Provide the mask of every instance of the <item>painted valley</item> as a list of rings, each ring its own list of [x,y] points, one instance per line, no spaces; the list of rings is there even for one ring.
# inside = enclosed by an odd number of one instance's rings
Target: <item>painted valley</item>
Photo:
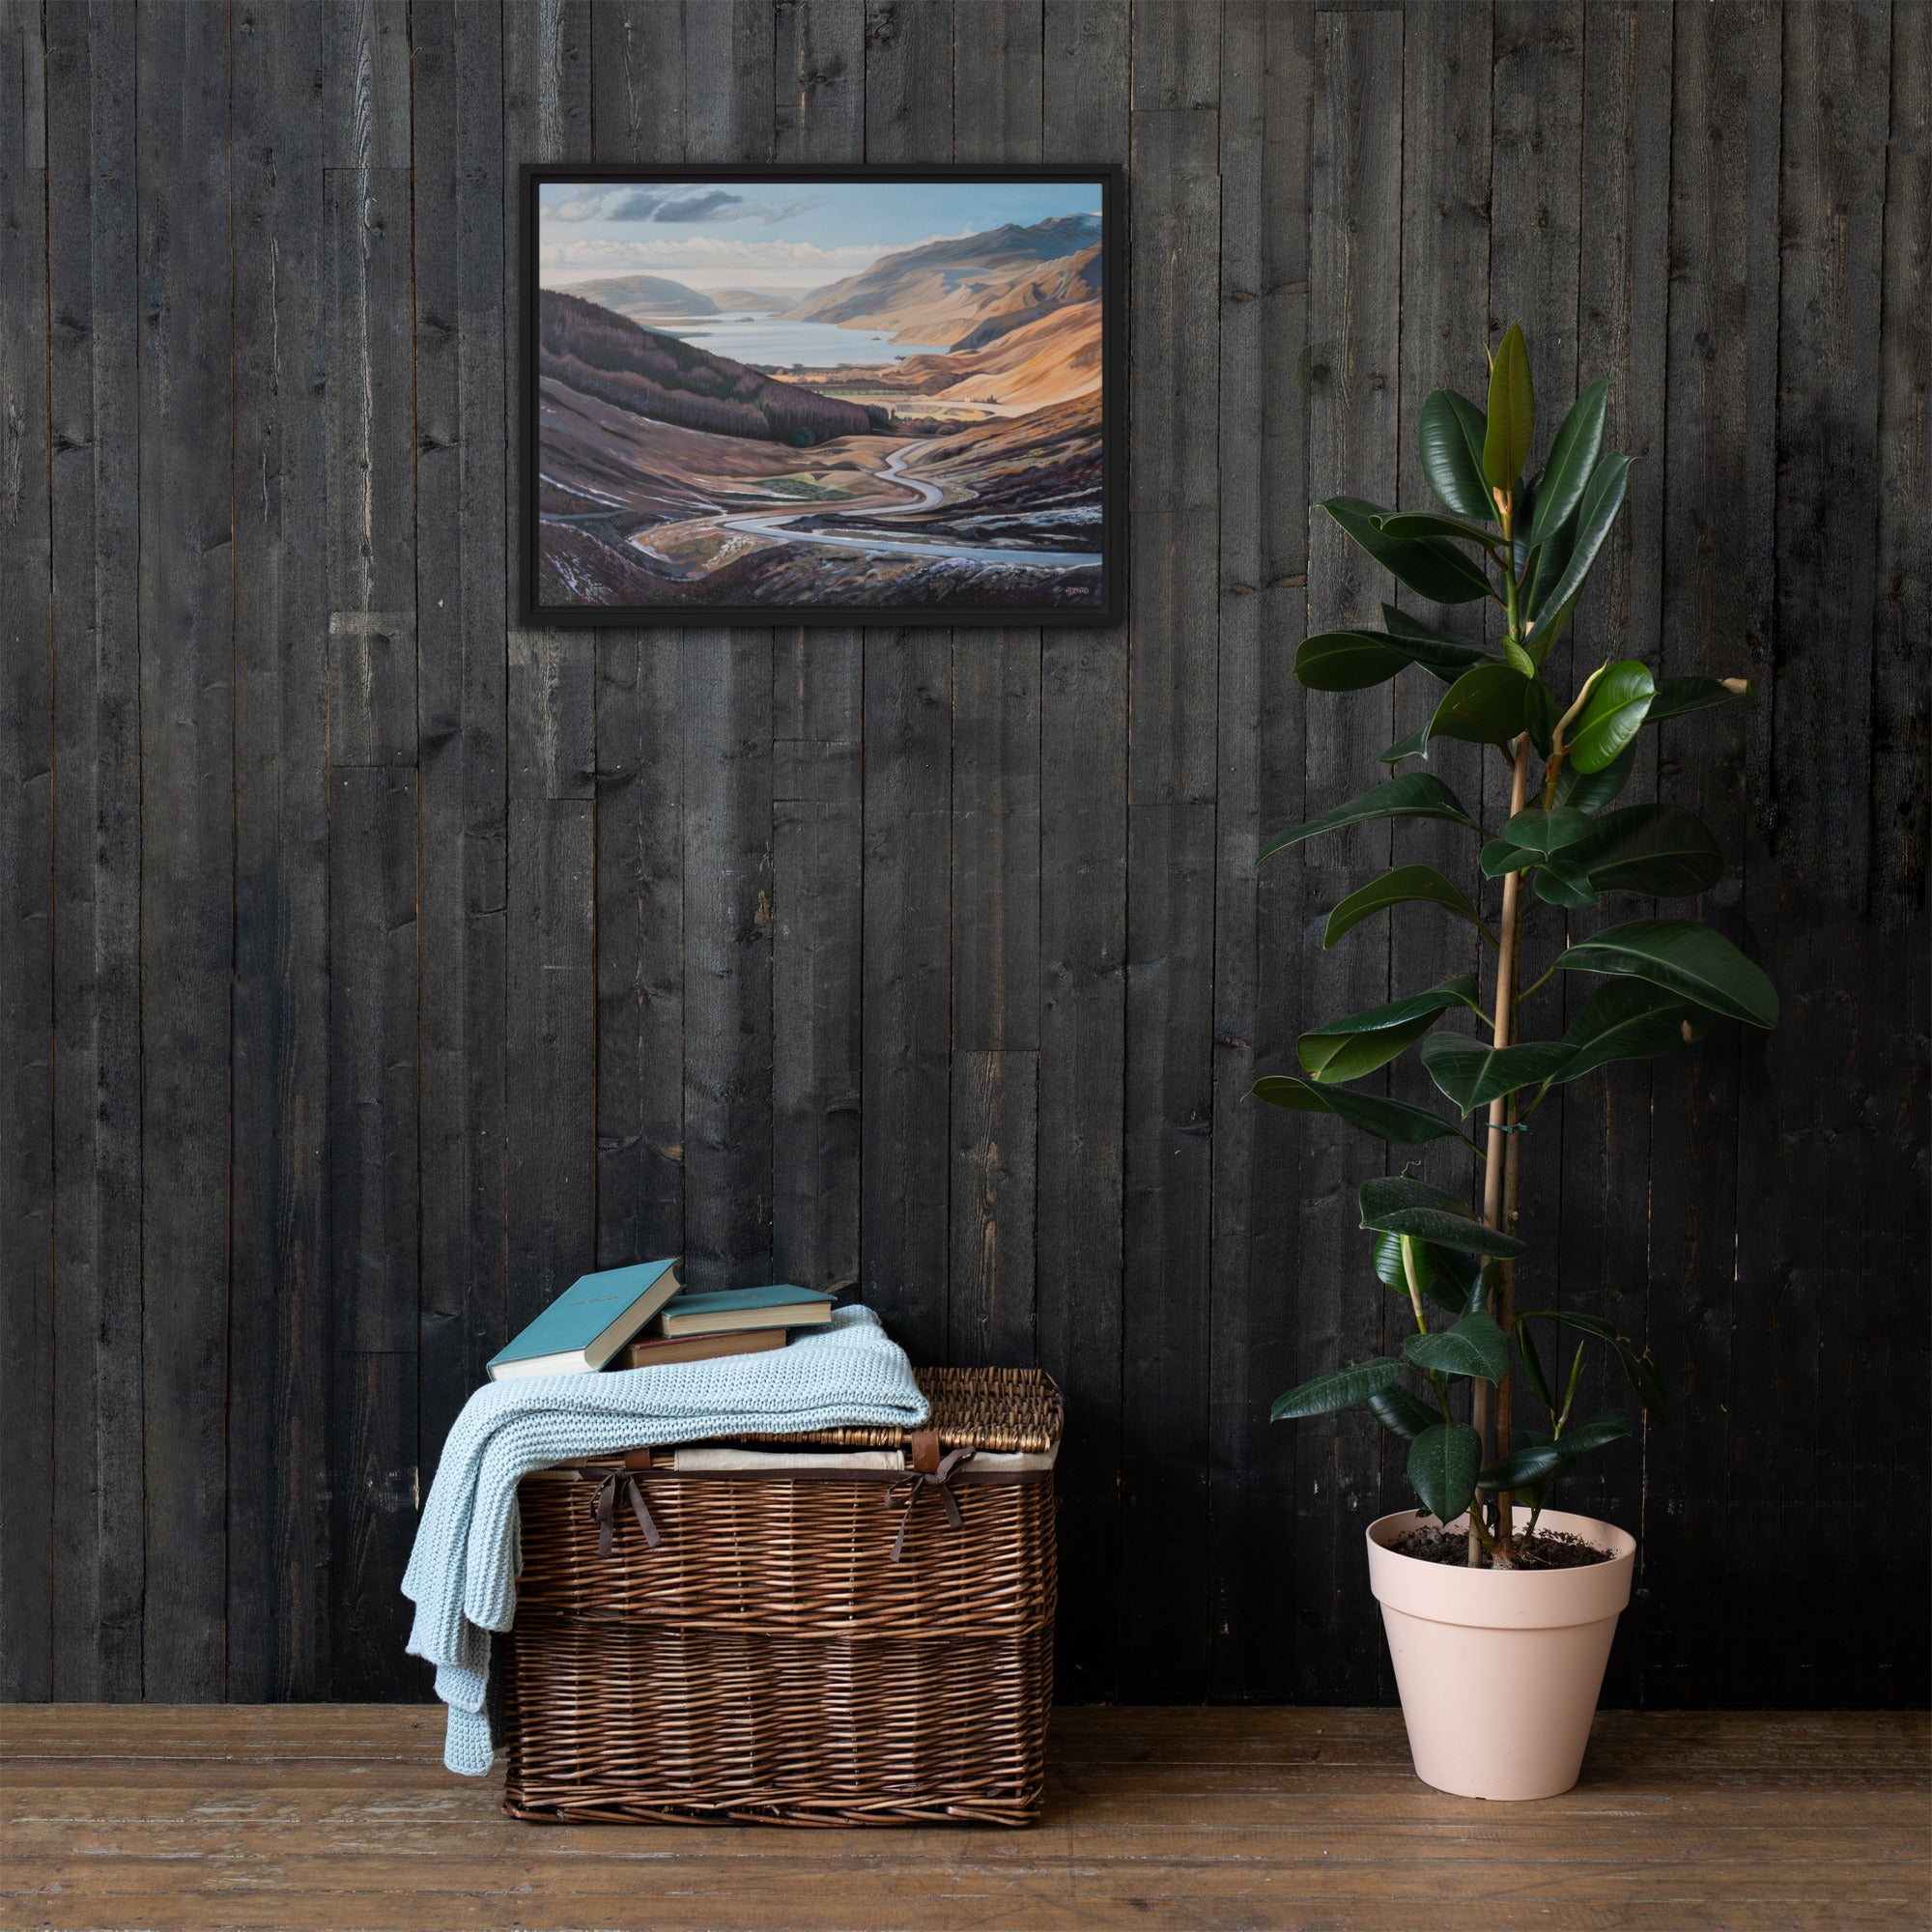
[[[536,358],[538,607],[690,610],[773,606],[1097,609],[1103,581],[1102,259],[1098,185],[1090,183],[551,183],[541,186]]]

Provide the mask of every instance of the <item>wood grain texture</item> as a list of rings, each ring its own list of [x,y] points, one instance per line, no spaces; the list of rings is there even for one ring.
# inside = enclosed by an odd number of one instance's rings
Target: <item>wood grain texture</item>
[[[1308,470],[1311,497],[1351,494],[1385,503],[1394,499],[1403,453],[1414,434],[1401,417],[1399,281],[1402,240],[1403,16],[1390,12],[1321,13],[1315,26],[1309,280],[1309,342],[1303,371],[1308,396]],[[1378,1431],[1360,1414],[1294,1426],[1288,1488],[1296,1527],[1290,1555],[1294,1684],[1323,1697],[1379,1666],[1378,1641],[1360,1566],[1360,1535],[1381,1507]],[[1298,1206],[1289,1369],[1297,1381],[1323,1364],[1380,1352],[1384,1309],[1363,1291],[1365,1254],[1354,1197],[1359,1179],[1382,1165],[1377,1149],[1323,1116],[1299,1126],[1294,1186]],[[1298,1027],[1386,1001],[1394,951],[1349,945],[1319,953],[1315,945],[1326,908],[1408,852],[1406,837],[1370,825],[1270,861],[1297,890],[1301,952]],[[1396,732],[1392,704],[1306,692],[1297,706],[1304,807],[1311,813],[1385,777],[1376,754]],[[1388,582],[1349,544],[1331,519],[1316,513],[1309,518],[1305,619],[1310,632],[1374,617]]]
[[[866,1297],[916,1358],[937,1359],[948,1350],[952,1152],[952,638],[948,630],[866,630],[863,671],[864,763],[862,880],[861,1260]],[[954,0],[871,0],[867,16],[865,107],[867,160],[890,164],[938,163],[952,156]]]
[[[1035,1320],[1038,1362],[1062,1387],[1070,1419],[1057,1473],[1062,1605],[1056,1683],[1064,1696],[1080,1699],[1112,1695],[1119,1670],[1120,1500],[1116,1478],[1122,1425],[1122,1308],[1126,928],[1127,635],[1123,626],[1104,633],[1046,631],[1042,638],[1039,736],[1039,918],[1038,1114]],[[1049,0],[1041,24],[1042,152],[1051,160],[1125,159],[1130,136],[1128,10],[1123,0]]]
[[[506,503],[508,491],[505,286],[501,271],[505,186],[502,130],[502,46],[496,33],[468,31],[469,12],[457,4],[416,5],[412,14],[416,422],[417,595],[420,1295],[418,1307],[419,1471],[429,1482],[448,1428],[509,1332],[506,1174],[507,810]]]
[[[235,1011],[231,1080],[238,1158],[231,1194],[235,1276],[275,1283],[274,1294],[231,1297],[228,1402],[227,1661],[230,1691],[241,1698],[315,1695],[329,1674],[330,1353],[347,1283],[336,1272],[330,1176],[332,1050],[341,1048],[330,1011],[331,973],[347,964],[331,954],[330,668],[339,663],[330,630],[331,552],[308,539],[327,523],[331,439],[341,431],[311,373],[335,366],[334,230],[311,219],[329,201],[324,165],[329,116],[312,79],[327,51],[324,11],[306,6],[270,28],[268,9],[244,13],[237,22],[231,128],[238,335],[271,347],[268,357],[242,357],[236,370]],[[354,1295],[414,1315],[414,1068],[407,1048],[387,1093],[389,1229],[404,1244]],[[391,962],[405,1020],[413,1019],[414,961]],[[402,875],[389,886],[410,906],[414,889],[413,822]],[[409,383],[408,342],[386,363]],[[399,450],[405,477],[412,459],[407,422]],[[393,730],[413,745],[412,719]],[[391,583],[412,605],[413,582]],[[407,233],[382,245],[408,250]]]
[[[226,14],[190,7],[136,14],[137,176],[142,317],[139,385],[142,1135],[142,1242],[144,1485],[144,1692],[156,1697],[220,1696],[225,1675],[226,1407],[233,1128],[230,1099],[234,897],[232,268],[225,221],[208,218],[229,196],[230,48]]]
[[[4,901],[4,944],[0,944],[0,1345],[21,1367],[6,1444],[20,1459],[17,1491],[0,1501],[0,1695],[37,1698],[51,1695],[53,1610],[46,1533],[54,1503],[55,1343],[51,1256],[53,1162],[47,1127],[52,1102],[53,771],[49,468],[45,52],[39,9],[15,2],[0,14],[0,286],[8,291],[0,325],[0,901]]]
[[[138,532],[138,316],[119,296],[138,271],[134,168],[136,59],[129,40],[80,8],[46,15],[47,224],[71,241],[48,254],[48,314],[57,319],[48,346],[53,645],[53,1260],[55,1365],[52,1597],[65,1606],[52,1631],[52,1686],[55,1696],[139,1696],[142,1679],[141,1234],[138,1208],[141,1173]]]
[[[772,1069],[772,1272],[777,1279],[822,1289],[860,1278],[861,1205],[860,1093],[862,1057],[864,639],[861,629],[800,629],[776,632],[772,649],[771,1008]],[[867,22],[863,0],[836,0],[836,4],[796,10],[778,21],[776,158],[787,163],[861,161],[866,154]]]
[[[1063,1710],[1050,1736],[1045,1818],[1031,1831],[776,1832],[724,1826],[532,1831],[500,1815],[501,1776],[457,1781],[441,1769],[440,1711],[313,1706],[8,1711],[0,1737],[5,1761],[0,1926],[262,1928],[492,1927],[512,1893],[519,1922],[542,1929],[630,1921],[647,1890],[651,1924],[697,1928],[1069,1928],[1149,1921],[1220,1932],[1251,1927],[1381,1928],[1421,1916],[1451,1932],[1557,1924],[1593,1928],[1903,1928],[1920,1923],[1928,1872],[1921,1798],[1929,1740],[1922,1716],[1602,1716],[1577,1789],[1515,1815],[1500,1846],[1492,1806],[1429,1791],[1412,1776],[1397,1713],[1349,1710]]]
[[[1737,862],[1699,909],[1768,963],[1786,1023],[1571,1089],[1531,1146],[1524,1208],[1539,1286],[1645,1337],[1678,1393],[1672,1418],[1601,1459],[1572,1496],[1638,1528],[1644,1568],[1608,1682],[1611,1701],[1912,1705],[1926,1698],[1927,807],[1932,46],[1923,6],[1265,0],[357,0],[138,8],[0,5],[0,1334],[21,1395],[0,1407],[0,1694],[22,1698],[415,1696],[397,1572],[447,1429],[507,1333],[582,1268],[676,1253],[699,1284],[856,1280],[917,1358],[1038,1360],[1067,1395],[1060,1683],[1068,1697],[1370,1700],[1390,1693],[1359,1555],[1362,1521],[1406,1497],[1400,1462],[1363,1417],[1270,1429],[1266,1402],[1305,1372],[1394,1340],[1351,1205],[1381,1151],[1335,1123],[1248,1101],[1310,1024],[1477,964],[1476,943],[1424,910],[1320,945],[1327,907],[1391,860],[1461,860],[1446,828],[1368,829],[1251,867],[1261,838],[1385,775],[1377,753],[1419,721],[1420,684],[1337,700],[1293,680],[1296,641],[1392,594],[1318,508],[1341,490],[1421,508],[1416,417],[1436,385],[1481,392],[1483,340],[1524,319],[1548,427],[1581,380],[1609,378],[1611,440],[1640,460],[1566,660],[1756,677],[1758,700],[1648,732],[1629,795],[1692,806]],[[951,162],[1128,163],[1131,612],[1119,630],[529,631],[514,622],[521,162]],[[1157,1893],[1166,1919],[1215,1923],[1240,1881],[1220,1867]],[[1579,1925],[1648,1911],[1677,1879],[1579,1901]],[[1183,1792],[1170,1739],[1133,1776]],[[1463,1154],[1433,1146],[1421,1171],[1463,1185]],[[408,1885],[381,1879],[372,1912],[408,1918]],[[1476,792],[1475,758],[1450,746],[1437,768]],[[1224,1763],[1201,1800],[1255,1797]]]

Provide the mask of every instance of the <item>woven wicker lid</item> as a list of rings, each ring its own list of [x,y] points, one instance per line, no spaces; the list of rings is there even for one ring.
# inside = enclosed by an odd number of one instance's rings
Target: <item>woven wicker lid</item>
[[[969,1447],[989,1452],[1045,1454],[1058,1447],[1063,1426],[1063,1401],[1058,1387],[1044,1372],[1029,1369],[986,1368],[917,1368],[914,1374],[933,1411],[926,1428],[937,1433],[942,1448]],[[859,1426],[826,1431],[742,1437],[744,1441],[827,1444],[849,1448],[906,1448],[915,1432],[899,1427]]]

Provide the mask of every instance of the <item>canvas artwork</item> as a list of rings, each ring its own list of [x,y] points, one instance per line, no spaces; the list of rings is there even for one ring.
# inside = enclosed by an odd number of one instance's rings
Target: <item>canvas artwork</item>
[[[525,605],[536,622],[1106,622],[1121,616],[1119,302],[1120,185],[1111,169],[881,172],[532,170],[527,174]]]

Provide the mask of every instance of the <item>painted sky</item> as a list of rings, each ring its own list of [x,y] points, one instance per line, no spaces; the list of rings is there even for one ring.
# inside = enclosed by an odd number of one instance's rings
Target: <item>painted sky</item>
[[[550,183],[540,189],[539,277],[549,287],[636,271],[661,274],[701,291],[730,287],[806,291],[860,271],[880,256],[923,242],[1100,210],[1099,183],[734,182],[708,183]]]

